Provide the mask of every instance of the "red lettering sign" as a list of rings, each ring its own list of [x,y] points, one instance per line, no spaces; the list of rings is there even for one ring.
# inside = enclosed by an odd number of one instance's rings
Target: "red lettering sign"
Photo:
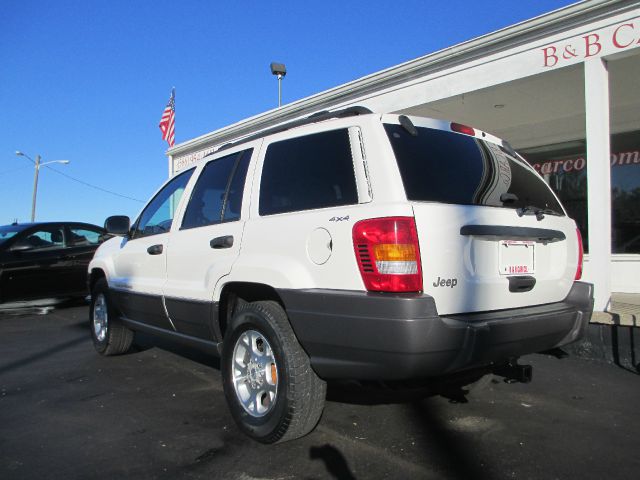
[[[541,48],[542,53],[543,67],[548,68],[554,67],[575,60],[582,60],[607,53],[612,53],[616,50],[626,49],[640,44],[640,29],[632,22],[628,22],[616,26],[613,30],[609,27],[585,35],[566,42],[561,42]]]
[[[574,162],[572,159],[569,159],[565,161],[563,165],[563,170],[566,172],[570,172],[573,170],[573,166]]]
[[[602,46],[599,42],[600,38],[599,35],[594,33],[595,34],[590,34],[583,37],[585,40],[585,48],[586,52],[585,54],[585,58],[593,56],[598,54],[602,50]]]
[[[547,67],[551,67],[557,64],[559,58],[555,55],[556,51],[556,47],[551,46],[549,47],[543,48],[544,60],[544,66]]]
[[[634,29],[634,25],[631,23],[627,23],[621,25],[616,28],[613,34],[612,40],[613,44],[615,47],[620,49],[628,47],[633,43],[633,40],[626,44],[622,44],[619,39],[618,35],[621,30],[626,27],[631,29],[632,30]]]
[[[565,173],[578,172],[582,170],[586,167],[586,161],[584,157],[580,157],[575,159],[552,160],[541,163],[535,163],[531,165],[536,171],[542,175],[546,175],[554,173],[564,172]],[[612,153],[610,157],[610,166],[640,165],[640,150]]]

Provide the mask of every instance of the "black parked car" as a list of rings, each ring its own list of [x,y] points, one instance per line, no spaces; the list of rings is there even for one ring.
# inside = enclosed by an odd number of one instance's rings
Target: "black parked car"
[[[77,297],[85,297],[88,293],[86,281],[88,264],[98,246],[108,237],[104,229],[95,225],[76,222],[42,222],[0,226],[0,304],[6,306],[12,303],[46,299],[55,299]]]

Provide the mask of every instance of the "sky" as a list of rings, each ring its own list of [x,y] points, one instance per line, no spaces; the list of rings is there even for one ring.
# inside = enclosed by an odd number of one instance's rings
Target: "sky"
[[[43,163],[69,159],[69,164],[54,163],[39,169],[36,221],[70,220],[101,224],[108,215],[123,214],[134,218],[168,176],[167,146],[157,126],[173,86],[176,90],[176,144],[277,107],[277,79],[270,74],[269,62],[285,63],[288,72],[283,82],[283,104],[293,102],[373,73],[574,3],[560,0],[393,1],[375,0],[272,1],[122,0],[3,0],[0,21],[0,225],[30,220],[35,166],[25,157],[15,156],[20,150],[33,159],[40,155]]]

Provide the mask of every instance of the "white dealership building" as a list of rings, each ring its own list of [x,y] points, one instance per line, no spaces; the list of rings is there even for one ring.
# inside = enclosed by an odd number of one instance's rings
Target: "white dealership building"
[[[170,175],[183,169],[227,142],[318,111],[362,104],[373,111],[411,114],[446,119],[474,126],[507,140],[536,168],[559,196],[571,216],[578,222],[587,248],[584,278],[595,284],[595,310],[605,310],[612,292],[640,293],[640,1],[593,0],[581,2],[399,65],[250,118],[175,146],[168,151]]]

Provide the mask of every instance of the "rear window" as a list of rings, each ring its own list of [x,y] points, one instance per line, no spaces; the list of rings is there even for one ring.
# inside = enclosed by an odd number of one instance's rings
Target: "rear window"
[[[393,148],[402,178],[407,198],[414,201],[430,201],[446,203],[513,208],[533,207],[551,214],[564,215],[562,208],[544,181],[534,172],[525,166],[523,162],[507,153],[501,146],[469,136],[457,133],[421,127],[417,128],[418,136],[413,136],[400,125],[385,124],[386,131]]]

